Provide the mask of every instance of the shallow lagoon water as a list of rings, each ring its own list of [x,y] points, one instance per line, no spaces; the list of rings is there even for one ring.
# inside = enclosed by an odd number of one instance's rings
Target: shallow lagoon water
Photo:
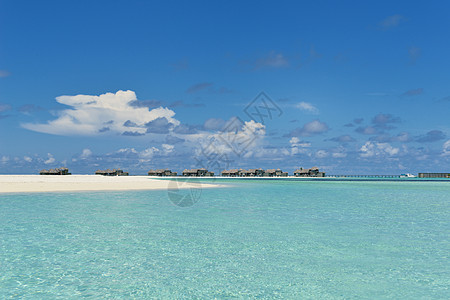
[[[376,181],[250,181],[236,179],[220,181],[234,187],[203,190],[192,206],[182,207],[174,205],[167,191],[155,191],[52,193],[0,195],[0,298],[58,298],[101,297],[124,298],[307,298],[347,299],[351,298],[432,299],[449,299],[450,273],[449,255],[450,251],[450,182]]]

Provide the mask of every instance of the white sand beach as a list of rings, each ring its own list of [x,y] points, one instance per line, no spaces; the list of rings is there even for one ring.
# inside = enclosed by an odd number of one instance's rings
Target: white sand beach
[[[148,190],[176,189],[195,188],[208,188],[219,187],[223,185],[178,181],[180,182],[169,180],[160,180],[156,178],[147,176],[114,176],[88,175],[65,175],[61,176],[55,175],[0,175],[0,193],[46,192],[86,191],[103,191]]]

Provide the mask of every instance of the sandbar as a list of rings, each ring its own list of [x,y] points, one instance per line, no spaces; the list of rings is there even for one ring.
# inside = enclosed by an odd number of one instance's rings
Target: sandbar
[[[154,177],[146,176],[113,176],[91,175],[0,175],[0,193],[22,193],[45,192],[94,191],[116,191],[139,190],[154,190],[175,189],[198,188],[204,188],[223,187],[224,185],[195,182],[185,178],[178,178],[176,180],[162,180]]]

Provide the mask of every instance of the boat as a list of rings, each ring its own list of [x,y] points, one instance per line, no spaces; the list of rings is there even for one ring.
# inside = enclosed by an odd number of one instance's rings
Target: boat
[[[409,173],[404,173],[406,174],[402,174],[401,173],[400,178],[413,178],[418,177],[414,175]]]

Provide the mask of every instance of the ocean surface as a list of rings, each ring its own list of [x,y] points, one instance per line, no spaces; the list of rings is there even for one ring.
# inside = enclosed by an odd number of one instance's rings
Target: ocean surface
[[[50,299],[95,298],[221,299],[225,298],[294,299],[450,299],[450,181],[330,181],[242,180],[207,181],[227,184],[233,187],[196,190],[57,193],[15,194],[0,194],[0,298]]]

